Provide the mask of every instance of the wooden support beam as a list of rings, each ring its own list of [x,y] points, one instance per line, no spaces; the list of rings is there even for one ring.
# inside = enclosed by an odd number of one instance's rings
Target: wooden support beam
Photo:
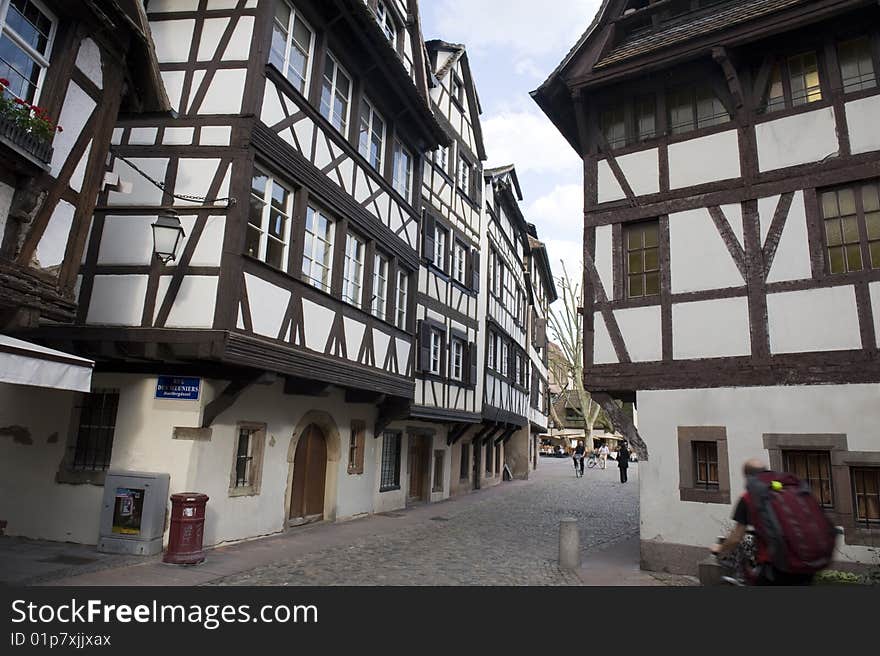
[[[464,423],[453,425],[447,436],[447,445],[451,446],[457,442],[466,432],[472,424]]]
[[[220,414],[232,406],[244,390],[259,378],[261,374],[258,373],[238,379],[232,380],[223,391],[216,398],[206,405],[203,416],[201,428],[209,428]]]
[[[591,394],[593,400],[599,404],[611,420],[615,428],[619,430],[633,447],[637,454],[640,461],[648,461],[648,451],[645,443],[632,421],[617,404],[610,394],[600,391],[593,391]]]
[[[315,380],[311,380],[287,376],[284,381],[284,386],[283,390],[284,394],[304,396],[323,396],[330,384],[325,382]]]
[[[390,423],[397,420],[406,418],[409,414],[410,408],[410,400],[398,397],[388,397],[378,406],[378,412],[374,428],[374,438],[383,433]]]

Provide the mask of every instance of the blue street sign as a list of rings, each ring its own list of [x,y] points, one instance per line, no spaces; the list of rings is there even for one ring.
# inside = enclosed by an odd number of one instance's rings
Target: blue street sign
[[[198,400],[200,388],[200,378],[196,377],[181,377],[159,376],[157,382],[155,397],[165,399],[188,400]]]

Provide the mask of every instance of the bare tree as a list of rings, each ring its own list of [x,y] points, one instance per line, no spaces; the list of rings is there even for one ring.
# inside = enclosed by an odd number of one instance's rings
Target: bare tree
[[[589,439],[588,445],[592,444],[592,430],[602,411],[601,406],[595,402],[584,386],[583,347],[583,319],[580,309],[583,305],[583,294],[580,283],[574,282],[569,275],[564,261],[561,261],[563,276],[557,279],[557,286],[560,291],[561,305],[551,309],[549,320],[551,330],[561,351],[561,357],[553,358],[558,361],[550,364],[555,368],[558,383],[562,389],[562,394],[567,396],[568,406],[574,409],[584,423],[585,437]],[[558,426],[562,424],[556,411],[551,405],[551,415]]]

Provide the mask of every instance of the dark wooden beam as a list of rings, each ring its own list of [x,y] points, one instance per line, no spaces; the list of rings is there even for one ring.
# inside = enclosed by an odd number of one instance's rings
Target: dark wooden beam
[[[367,403],[377,405],[381,405],[381,404],[387,396],[380,392],[362,389],[346,389],[345,394],[345,399],[347,403]]]
[[[410,407],[410,400],[399,397],[388,397],[378,406],[378,412],[374,428],[374,437],[377,437],[383,433],[390,423],[394,421],[406,418],[408,416]]]
[[[606,392],[592,392],[591,395],[594,401],[600,405],[612,422],[615,428],[623,434],[635,450],[640,461],[648,461],[648,452],[647,447],[638,430],[631,420],[623,411],[621,407],[617,405],[616,401]]]
[[[465,433],[472,424],[464,423],[453,425],[447,436],[447,445],[451,446],[457,442]]]
[[[324,396],[327,389],[330,385],[329,383],[316,380],[303,379],[291,376],[285,376],[283,394],[305,396]]]
[[[206,405],[203,416],[201,428],[209,428],[220,414],[232,406],[244,390],[259,378],[261,374],[257,373],[237,379],[231,381],[223,391],[216,398]]]

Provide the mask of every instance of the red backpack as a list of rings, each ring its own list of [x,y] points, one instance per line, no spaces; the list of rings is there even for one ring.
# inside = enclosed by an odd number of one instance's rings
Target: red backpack
[[[749,477],[747,484],[747,502],[749,506],[750,519],[759,539],[764,542],[769,561],[777,570],[788,573],[814,573],[826,567],[831,563],[836,541],[836,530],[811,492],[808,484],[792,474],[767,471]]]

